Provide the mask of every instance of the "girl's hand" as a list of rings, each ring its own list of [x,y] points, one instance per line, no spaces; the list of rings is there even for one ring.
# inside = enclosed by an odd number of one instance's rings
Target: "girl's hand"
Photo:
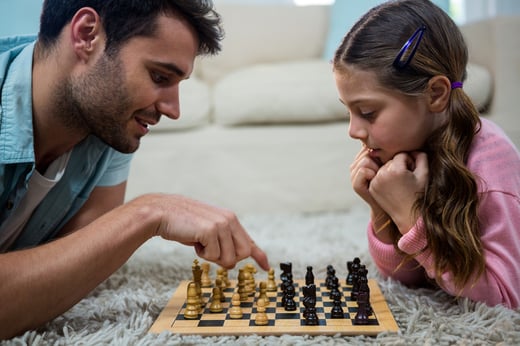
[[[413,207],[419,194],[424,192],[428,179],[429,172],[427,154],[420,152],[415,152],[411,153],[400,153],[395,155],[393,159],[387,162],[380,168],[372,179],[368,187],[368,193],[382,209],[388,213],[402,234],[408,232],[415,224],[417,220],[417,216],[414,212]]]
[[[365,146],[363,146],[350,166],[350,173],[351,183],[354,190],[372,209],[380,209],[377,203],[371,195],[369,191],[370,184],[376,175],[380,167],[378,163],[369,156],[369,149]]]

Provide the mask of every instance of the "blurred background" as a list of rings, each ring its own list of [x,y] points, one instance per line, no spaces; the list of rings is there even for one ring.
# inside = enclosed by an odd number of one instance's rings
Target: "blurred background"
[[[473,21],[505,14],[510,15],[520,15],[520,1],[516,0],[434,0],[435,3],[447,11],[458,24],[462,24]],[[5,36],[21,34],[34,34],[38,32],[40,10],[43,0],[0,0],[0,36]],[[299,6],[333,4],[334,0],[214,0],[216,5],[229,3],[242,4],[285,4]],[[379,3],[384,2],[383,0],[336,0],[348,2],[352,10],[348,15],[355,17],[353,21],[371,7]]]

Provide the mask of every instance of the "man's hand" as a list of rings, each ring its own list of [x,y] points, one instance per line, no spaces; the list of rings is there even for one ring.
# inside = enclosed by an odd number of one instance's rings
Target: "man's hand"
[[[155,235],[190,246],[194,246],[196,252],[198,256],[226,268],[231,269],[241,260],[251,257],[257,262],[262,269],[269,270],[269,265],[266,254],[257,246],[240,223],[236,215],[230,211],[212,206],[201,202],[178,195],[148,194],[132,202],[145,204],[151,208],[151,213],[160,212],[159,221],[154,231]]]

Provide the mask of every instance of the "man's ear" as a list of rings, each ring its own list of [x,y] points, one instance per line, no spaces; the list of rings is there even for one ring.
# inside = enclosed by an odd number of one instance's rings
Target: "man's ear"
[[[77,11],[71,21],[71,38],[74,51],[78,59],[87,62],[92,55],[97,51],[104,48],[104,33],[99,15],[95,10],[89,7],[84,7]]]
[[[446,76],[439,75],[433,77],[429,80],[427,93],[428,97],[429,104],[428,104],[430,112],[438,113],[442,112],[447,108],[451,91],[451,84],[449,80]]]

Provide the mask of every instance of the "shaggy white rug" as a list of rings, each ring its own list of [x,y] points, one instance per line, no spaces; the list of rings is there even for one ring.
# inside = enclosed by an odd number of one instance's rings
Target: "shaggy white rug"
[[[272,266],[279,271],[279,262],[292,261],[294,276],[304,277],[306,265],[312,265],[316,270],[315,275],[324,277],[326,264],[332,264],[339,270],[345,267],[345,262],[358,255],[367,265],[370,277],[377,279],[400,329],[397,334],[383,333],[376,337],[302,336],[261,337],[257,336],[231,337],[216,337],[182,336],[169,333],[149,334],[148,330],[170,298],[179,282],[191,278],[191,264],[194,258],[193,249],[158,239],[153,239],[139,249],[125,265],[78,304],[66,313],[40,329],[0,343],[1,346],[14,345],[192,345],[207,344],[230,345],[441,345],[520,345],[520,310],[513,311],[500,307],[489,307],[463,299],[456,301],[441,292],[424,289],[412,290],[390,280],[383,280],[377,273],[367,253],[365,230],[368,215],[365,209],[357,209],[349,212],[299,215],[242,215],[241,220],[259,245],[267,251]]]

